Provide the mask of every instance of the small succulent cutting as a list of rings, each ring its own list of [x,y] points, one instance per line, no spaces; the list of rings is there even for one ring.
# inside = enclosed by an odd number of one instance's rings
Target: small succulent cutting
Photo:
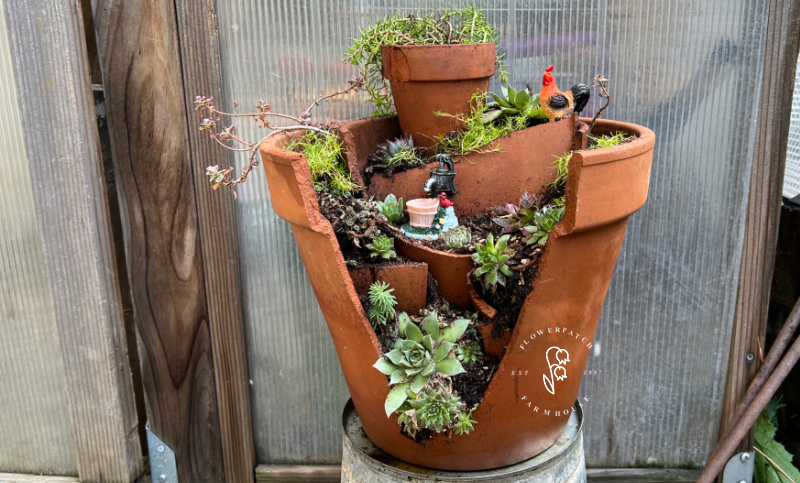
[[[511,87],[501,86],[501,97],[494,93],[490,93],[494,101],[487,103],[483,118],[487,122],[493,121],[502,117],[513,117],[524,116],[531,119],[547,120],[544,110],[539,107],[540,101],[540,97],[538,93],[532,93],[530,86],[517,92]]]
[[[529,237],[526,242],[528,246],[537,242],[542,247],[547,243],[550,233],[556,224],[564,217],[565,210],[564,206],[553,205],[549,205],[544,207],[534,215],[534,223],[523,228],[523,234]]]
[[[482,355],[482,351],[480,345],[477,341],[472,341],[472,342],[465,344],[460,345],[456,350],[456,355],[459,361],[470,366],[474,365],[480,355]]]
[[[374,259],[379,257],[385,260],[397,257],[396,253],[394,250],[394,239],[385,235],[381,235],[372,239],[372,243],[367,244],[366,247],[370,252],[370,258]]]
[[[409,401],[409,405],[415,410],[415,414],[419,424],[423,427],[439,432],[448,427],[457,419],[464,405],[460,398],[444,388],[439,387],[438,389],[429,388],[417,398]]]
[[[459,319],[442,328],[435,311],[424,318],[420,327],[413,323],[405,312],[398,316],[398,338],[393,349],[378,360],[374,367],[389,377],[390,391],[384,404],[387,417],[396,412],[403,427],[412,436],[422,427],[438,431],[449,428],[459,415],[464,403],[453,392],[448,378],[466,371],[454,355],[458,340],[462,338],[470,323],[468,319]]]
[[[486,239],[485,243],[475,245],[476,253],[472,254],[472,258],[476,266],[471,273],[475,279],[481,280],[483,286],[485,290],[495,290],[497,282],[505,287],[505,277],[512,275],[511,269],[505,264],[513,253],[507,249],[509,235],[505,235],[501,236],[495,245],[493,234],[489,234]]]
[[[402,222],[404,218],[404,207],[402,198],[397,199],[394,194],[388,194],[383,202],[378,201],[377,205],[379,212],[385,216],[390,222],[396,224]]]
[[[411,136],[397,138],[386,142],[379,145],[377,151],[367,156],[370,162],[389,169],[401,166],[411,167],[424,165],[424,161],[419,156],[418,151],[415,147]]]
[[[456,250],[469,247],[471,245],[472,235],[470,228],[465,226],[460,225],[445,231],[441,233],[442,241],[447,248],[450,249]]]
[[[392,293],[394,290],[389,284],[382,281],[377,281],[370,286],[369,291],[369,297],[370,307],[368,312],[368,316],[372,324],[376,329],[378,325],[386,325],[389,321],[393,321],[396,315],[395,307],[397,304],[396,298]]]
[[[493,218],[493,222],[503,227],[502,233],[505,234],[521,230],[525,226],[531,223],[539,207],[539,200],[536,195],[528,193],[526,190],[521,197],[518,206],[511,203],[506,204],[505,207],[508,214],[501,217]]]

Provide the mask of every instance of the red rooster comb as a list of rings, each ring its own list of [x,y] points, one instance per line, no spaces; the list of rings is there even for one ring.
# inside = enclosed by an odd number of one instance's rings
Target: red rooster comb
[[[551,65],[546,68],[546,72],[552,72],[554,68],[554,67],[555,66]]]

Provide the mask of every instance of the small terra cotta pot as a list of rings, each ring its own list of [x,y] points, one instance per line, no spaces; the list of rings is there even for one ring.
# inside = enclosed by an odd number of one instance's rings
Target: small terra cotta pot
[[[634,141],[610,148],[574,152],[570,162],[566,191],[566,215],[552,231],[534,279],[526,281],[535,287],[527,296],[513,332],[503,342],[504,356],[472,417],[478,422],[468,435],[436,434],[422,445],[404,435],[396,417],[387,417],[383,406],[390,389],[387,377],[373,367],[383,350],[364,311],[330,222],[321,215],[310,170],[303,154],[284,150],[286,140],[303,132],[273,136],[260,146],[269,185],[272,205],[278,215],[290,223],[310,281],[328,325],[354,405],[369,439],[387,453],[416,465],[445,470],[484,470],[518,463],[545,450],[562,435],[573,408],[592,346],[594,335],[630,215],[646,202],[655,136],[651,129],[627,123],[599,120],[592,135],[620,131],[637,137]],[[526,191],[537,193],[556,178],[551,159],[573,148],[576,129],[574,117],[519,131],[500,139],[503,151],[463,156],[459,178],[459,194],[452,198],[457,217],[487,211],[494,205],[516,201]],[[360,179],[369,152],[399,128],[396,116],[352,121],[341,126],[347,161],[354,179]],[[398,243],[399,252],[417,262],[428,263],[429,273],[452,292],[442,296],[463,299],[463,305],[472,304],[465,272],[449,282],[446,267],[451,255],[416,244]],[[424,195],[420,192],[427,170],[419,169],[395,174],[390,183],[380,177],[373,178],[366,192],[382,200],[389,192],[410,199]]]
[[[429,147],[434,146],[438,135],[463,130],[463,122],[452,116],[469,114],[471,97],[477,92],[487,92],[489,80],[495,71],[496,52],[494,43],[468,44],[382,46],[382,72],[384,77],[390,81],[391,89],[401,128],[404,134],[412,136],[416,146]],[[437,111],[451,116],[436,116]]]
[[[414,227],[421,228],[426,228],[430,227],[437,212],[439,207],[439,201],[435,198],[420,198],[409,200],[406,204],[407,210],[409,214],[410,220],[409,224]]]

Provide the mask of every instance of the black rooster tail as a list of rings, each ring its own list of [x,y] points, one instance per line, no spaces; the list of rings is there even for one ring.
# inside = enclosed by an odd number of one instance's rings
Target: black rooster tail
[[[579,83],[571,87],[571,91],[573,95],[574,109],[573,109],[575,113],[581,113],[584,109],[589,101],[591,92],[589,87],[585,84]]]

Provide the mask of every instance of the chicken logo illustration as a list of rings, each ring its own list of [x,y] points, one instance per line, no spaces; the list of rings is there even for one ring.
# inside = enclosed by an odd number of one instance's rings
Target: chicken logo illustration
[[[569,362],[569,352],[556,346],[551,346],[546,353],[546,359],[549,367],[550,375],[543,374],[543,380],[546,390],[553,395],[555,394],[555,388],[554,383],[557,381],[562,381],[567,378],[567,374],[565,365]]]

